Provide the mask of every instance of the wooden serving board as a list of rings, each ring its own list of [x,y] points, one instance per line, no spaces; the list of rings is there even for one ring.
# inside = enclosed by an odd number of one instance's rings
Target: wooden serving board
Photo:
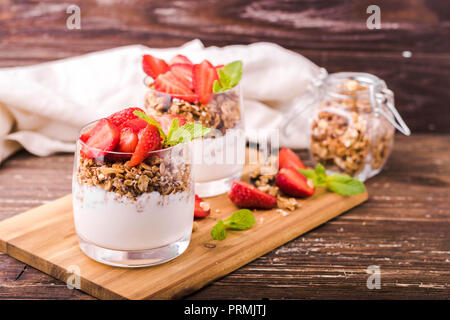
[[[74,265],[79,268],[82,291],[101,299],[159,299],[180,298],[201,288],[212,281],[225,275],[365,201],[368,197],[367,193],[349,197],[344,197],[318,189],[315,195],[305,200],[300,200],[300,208],[286,215],[274,210],[255,210],[256,223],[251,229],[243,231],[228,231],[226,240],[220,241],[213,240],[209,233],[218,219],[227,217],[238,208],[228,200],[227,194],[207,199],[212,208],[210,217],[197,221],[199,229],[193,233],[189,247],[182,255],[165,264],[145,268],[129,269],[108,266],[90,259],[79,248],[73,222],[71,194],[57,200],[0,222],[0,250],[5,253],[31,266],[66,282],[72,274]],[[253,167],[247,165],[244,170],[244,178]]]

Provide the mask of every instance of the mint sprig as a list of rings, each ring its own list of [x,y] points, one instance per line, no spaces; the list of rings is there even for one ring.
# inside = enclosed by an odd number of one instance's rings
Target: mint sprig
[[[315,169],[298,169],[306,178],[311,179],[316,187],[326,187],[330,191],[337,193],[344,196],[354,195],[359,194],[365,192],[365,187],[363,183],[357,179],[345,174],[335,174],[327,175],[325,169],[321,163],[317,164]]]
[[[160,135],[163,139],[162,143],[164,147],[167,147],[190,141],[203,136],[210,132],[210,129],[201,125],[197,123],[187,123],[180,128],[178,118],[174,118],[172,121],[167,136],[162,129],[159,123],[154,119],[150,117],[142,111],[137,110],[133,113],[142,119],[155,126],[159,130]]]
[[[214,240],[224,240],[226,237],[226,229],[239,230],[245,230],[250,228],[256,223],[256,219],[251,211],[247,209],[242,209],[233,213],[227,218],[225,220],[219,219],[218,223],[215,225],[211,231],[211,235]]]
[[[218,77],[219,75],[219,80],[215,80],[213,86],[213,93],[217,93],[226,91],[236,86],[240,82],[242,75],[242,69],[243,65],[242,61],[238,60],[225,65],[223,68],[217,69]]]

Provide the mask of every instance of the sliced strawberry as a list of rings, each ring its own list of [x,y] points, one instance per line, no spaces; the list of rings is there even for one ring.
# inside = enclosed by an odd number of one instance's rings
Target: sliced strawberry
[[[121,127],[122,125],[130,120],[132,120],[137,118],[139,117],[134,114],[134,112],[138,110],[138,111],[145,112],[140,108],[132,107],[117,112],[109,116],[107,119],[111,120],[116,127]]]
[[[307,197],[312,195],[315,193],[315,189],[313,185],[299,172],[293,168],[282,168],[279,172],[276,177],[275,182],[282,192],[289,196],[296,197]]]
[[[176,78],[184,83],[189,89],[193,90],[193,65],[184,63],[185,64],[179,63],[178,63],[170,65],[170,70]]]
[[[209,215],[210,213],[210,207],[209,203],[205,201],[197,195],[195,195],[195,200],[194,217],[197,218],[203,218]]]
[[[98,121],[96,125],[91,130],[89,139],[86,142],[82,149],[84,156],[91,158],[98,158],[103,157],[109,152],[114,150],[117,145],[119,141],[120,133],[118,128],[108,119],[105,118]]]
[[[179,54],[178,54],[170,60],[170,65],[179,64],[188,64],[193,65],[193,64],[186,56]]]
[[[274,207],[277,202],[276,198],[258,189],[252,185],[241,181],[233,181],[230,191],[228,195],[231,201],[240,207],[249,208],[253,208],[270,209]]]
[[[147,123],[147,126],[139,132],[138,136],[139,140],[137,144],[134,152],[128,164],[130,166],[135,166],[139,164],[147,157],[149,152],[161,149],[161,140],[159,132],[157,128],[153,125]]]
[[[148,55],[143,55],[142,64],[144,72],[148,75],[155,79],[161,74],[163,74],[169,70],[169,67],[167,63],[163,60],[152,56],[147,54]]]
[[[200,103],[207,104],[210,100],[212,98],[213,86],[215,80],[218,80],[218,75],[216,70],[212,64],[209,61],[205,60],[202,63],[194,65],[193,78],[194,92],[198,95]]]
[[[178,119],[178,124],[180,127],[184,125],[186,123],[186,119],[183,116],[179,115],[166,114],[159,117],[156,120],[160,125],[165,134],[167,135],[173,120],[176,118]]]
[[[136,132],[131,128],[126,127],[121,130],[120,135],[120,139],[115,151],[119,152],[128,153],[133,153],[138,143],[138,136]]]
[[[90,136],[92,129],[91,127],[91,129],[81,134],[79,138],[82,142],[86,143]]]
[[[279,152],[278,165],[279,163],[279,169],[284,168],[305,169],[306,169],[306,167],[301,160],[291,149],[287,148],[282,148]]]
[[[161,91],[169,94],[173,97],[181,99],[192,102],[196,101],[199,97],[181,81],[177,77],[176,78],[170,70],[164,74],[160,76],[156,79],[154,83],[155,87],[158,91]]]
[[[128,121],[122,124],[119,129],[129,128],[133,129],[135,133],[138,133],[139,131],[147,126],[148,122],[144,120],[141,118],[137,118]]]

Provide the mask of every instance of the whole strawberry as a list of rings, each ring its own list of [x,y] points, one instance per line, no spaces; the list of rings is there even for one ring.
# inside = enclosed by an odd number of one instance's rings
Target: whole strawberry
[[[253,208],[270,209],[274,207],[277,202],[276,198],[258,189],[252,185],[241,181],[233,181],[230,191],[228,195],[231,201],[240,207],[245,208]]]

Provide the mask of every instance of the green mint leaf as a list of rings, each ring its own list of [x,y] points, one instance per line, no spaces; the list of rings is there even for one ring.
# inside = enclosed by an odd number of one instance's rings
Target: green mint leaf
[[[311,169],[296,169],[301,173],[308,179],[314,180],[314,179],[316,175],[316,174],[315,170]]]
[[[253,214],[250,210],[246,209],[242,209],[235,212],[229,217],[225,220],[224,225],[228,228],[238,230],[243,230],[251,228],[255,223],[256,222],[255,218]]]
[[[219,220],[216,225],[215,225],[211,231],[211,235],[214,240],[224,240],[226,237],[226,231],[224,223],[222,219],[219,219]]]
[[[213,88],[214,93],[222,92],[230,89],[236,86],[240,81],[242,77],[242,69],[243,65],[242,61],[238,60],[230,63],[226,65],[222,68],[217,70],[219,81],[215,82]]]
[[[172,136],[175,131],[179,129],[179,122],[178,118],[174,118],[171,123],[167,136],[167,141],[170,141]]]
[[[170,137],[167,141],[167,145],[172,146],[181,143],[187,142],[192,140],[203,136],[210,132],[210,129],[201,125],[197,123],[187,123],[181,127],[176,128],[171,132]]]
[[[365,187],[363,183],[357,179],[353,178],[348,175],[342,174],[334,174],[327,177],[327,186],[330,191],[337,193],[344,196],[354,195],[362,193],[365,191]]]
[[[155,126],[158,130],[160,134],[160,135],[163,139],[163,145],[165,145],[167,140],[167,136],[166,135],[162,129],[160,125],[155,119],[151,118],[145,113],[141,111],[137,110],[133,112],[134,114],[142,119]]]
[[[327,176],[326,171],[323,165],[319,163],[316,166],[315,171],[315,177],[313,180],[315,186],[318,187],[323,187],[327,186]]]

